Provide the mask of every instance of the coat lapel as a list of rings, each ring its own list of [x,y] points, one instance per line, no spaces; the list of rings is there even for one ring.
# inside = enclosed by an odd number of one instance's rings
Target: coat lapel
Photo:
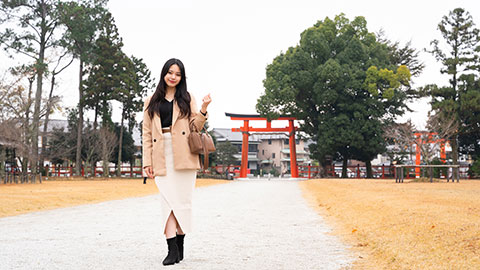
[[[179,115],[179,110],[176,100],[174,100],[173,104],[173,108],[172,123],[172,127],[173,127]]]

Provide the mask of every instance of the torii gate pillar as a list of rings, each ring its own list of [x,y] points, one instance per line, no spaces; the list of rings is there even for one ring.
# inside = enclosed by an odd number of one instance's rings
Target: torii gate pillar
[[[291,173],[292,177],[297,178],[298,178],[298,168],[296,156],[296,148],[295,131],[294,122],[293,120],[289,120],[289,133],[290,163]]]
[[[246,178],[247,176],[248,162],[248,154],[249,144],[248,146],[249,135],[248,131],[242,131],[242,137],[243,135],[242,142],[242,154],[241,163],[240,174],[240,178]],[[248,130],[249,124],[249,120],[244,120],[244,125],[243,129]]]

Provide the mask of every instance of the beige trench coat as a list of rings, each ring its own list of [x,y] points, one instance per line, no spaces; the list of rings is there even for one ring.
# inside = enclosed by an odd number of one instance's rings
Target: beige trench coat
[[[179,118],[180,109],[175,101],[173,105],[172,128],[171,132],[174,162],[174,167],[176,170],[189,169],[199,169],[200,167],[198,155],[190,153],[188,138],[190,132],[189,125],[192,121],[199,131],[202,129],[208,117],[201,114],[197,107],[195,99],[190,92],[191,100],[190,104],[191,110],[191,115],[190,119],[184,118]],[[142,133],[143,158],[143,168],[152,165],[154,176],[162,176],[166,175],[165,155],[163,136],[160,115],[154,114],[153,120],[149,115],[146,109],[150,101],[151,96],[144,101],[144,113]]]

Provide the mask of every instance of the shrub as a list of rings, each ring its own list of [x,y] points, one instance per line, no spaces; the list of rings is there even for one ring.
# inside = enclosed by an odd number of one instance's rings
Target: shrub
[[[475,178],[480,178],[480,158],[477,158],[471,166],[470,168],[471,176],[473,176]]]

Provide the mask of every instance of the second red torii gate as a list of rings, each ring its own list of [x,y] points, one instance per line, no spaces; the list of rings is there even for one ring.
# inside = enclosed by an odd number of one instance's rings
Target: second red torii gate
[[[249,114],[239,114],[225,113],[227,117],[229,117],[233,120],[240,120],[244,121],[243,127],[237,128],[232,128],[232,132],[242,132],[242,155],[240,173],[240,178],[247,178],[248,160],[248,142],[249,132],[289,132],[290,159],[290,163],[291,173],[292,178],[298,178],[298,168],[296,156],[296,151],[295,132],[298,128],[294,126],[295,117],[283,116],[273,120],[289,120],[289,126],[284,128],[272,128],[271,123],[268,119],[259,115]],[[266,128],[254,128],[249,126],[249,121],[257,121],[260,120],[266,120]]]
[[[442,163],[446,163],[446,140],[442,139],[433,139],[433,136],[438,135],[436,132],[421,131],[417,131],[413,133],[416,138],[416,163],[415,163],[417,166],[421,164],[421,150],[420,148],[422,144],[439,143],[440,143],[440,159]],[[415,167],[416,177],[417,178],[421,177],[420,176],[420,167]],[[423,135],[427,135],[426,139],[422,138]]]

